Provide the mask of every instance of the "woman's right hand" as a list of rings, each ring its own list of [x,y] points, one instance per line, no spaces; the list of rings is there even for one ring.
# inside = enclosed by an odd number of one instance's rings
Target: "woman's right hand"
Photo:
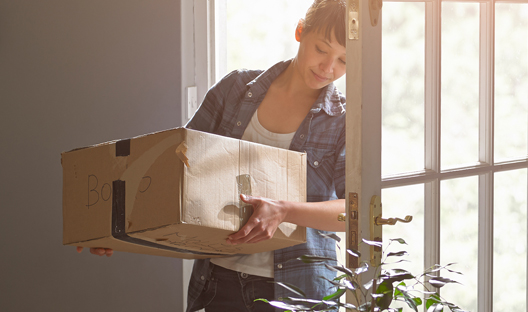
[[[90,248],[90,253],[100,256],[106,255],[108,257],[112,256],[113,252],[113,249],[107,248]],[[78,253],[81,253],[83,249],[83,247],[77,247],[77,249],[76,249]]]

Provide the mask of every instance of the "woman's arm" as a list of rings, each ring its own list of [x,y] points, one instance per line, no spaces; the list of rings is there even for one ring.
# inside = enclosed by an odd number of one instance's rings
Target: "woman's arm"
[[[251,204],[254,208],[254,212],[246,224],[237,232],[228,236],[227,243],[232,244],[251,243],[255,243],[269,239],[273,236],[280,223],[285,222],[293,223],[302,226],[328,231],[345,231],[346,223],[338,221],[338,214],[345,212],[345,199],[340,199],[323,202],[298,202],[278,201],[265,198],[248,196],[241,195],[241,199],[246,203]]]

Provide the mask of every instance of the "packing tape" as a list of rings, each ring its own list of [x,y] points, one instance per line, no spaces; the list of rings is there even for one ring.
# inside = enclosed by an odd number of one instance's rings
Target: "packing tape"
[[[239,207],[240,227],[242,227],[249,219],[253,212],[253,206],[244,202],[240,198],[241,194],[250,196],[252,195],[251,184],[251,176],[248,174],[244,174],[236,177],[238,189],[239,199]]]
[[[121,180],[113,181],[112,202],[112,236],[117,239],[127,242],[139,245],[188,254],[193,254],[209,256],[217,256],[221,254],[199,252],[172,247],[133,237],[128,236],[125,229],[125,222],[126,218],[125,213],[126,189],[126,182]]]
[[[188,161],[189,160],[186,155],[187,150],[187,146],[184,140],[176,149],[175,152],[176,154],[185,165],[189,168],[190,168]]]
[[[116,155],[116,157],[125,157],[130,155],[130,139],[122,139],[124,140],[120,140],[115,143]]]

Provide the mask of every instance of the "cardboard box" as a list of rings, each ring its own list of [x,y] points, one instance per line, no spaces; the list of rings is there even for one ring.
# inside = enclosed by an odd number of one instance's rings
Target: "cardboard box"
[[[124,140],[114,141],[62,153],[63,179],[63,244],[86,247],[103,247],[121,251],[190,259],[227,256],[234,254],[247,254],[283,248],[306,242],[306,228],[287,223],[282,223],[272,239],[255,244],[229,245],[224,242],[228,234],[238,231],[252,213],[252,208],[239,200],[240,193],[280,200],[306,201],[306,154],[182,128],[178,128]]]

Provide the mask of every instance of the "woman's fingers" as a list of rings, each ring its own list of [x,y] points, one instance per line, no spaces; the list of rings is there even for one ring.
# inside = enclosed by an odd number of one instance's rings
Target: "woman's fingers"
[[[109,257],[112,256],[113,252],[113,250],[109,248],[90,248],[90,253],[91,253],[95,255],[101,256],[105,255]],[[81,249],[82,251],[82,246]]]
[[[280,210],[284,210],[280,206],[279,202],[274,201],[264,198],[241,195],[240,197],[242,201],[253,206],[254,210],[253,214],[245,225],[237,232],[228,236],[227,243],[230,244],[255,243],[272,238],[278,226],[282,221],[283,216]]]

